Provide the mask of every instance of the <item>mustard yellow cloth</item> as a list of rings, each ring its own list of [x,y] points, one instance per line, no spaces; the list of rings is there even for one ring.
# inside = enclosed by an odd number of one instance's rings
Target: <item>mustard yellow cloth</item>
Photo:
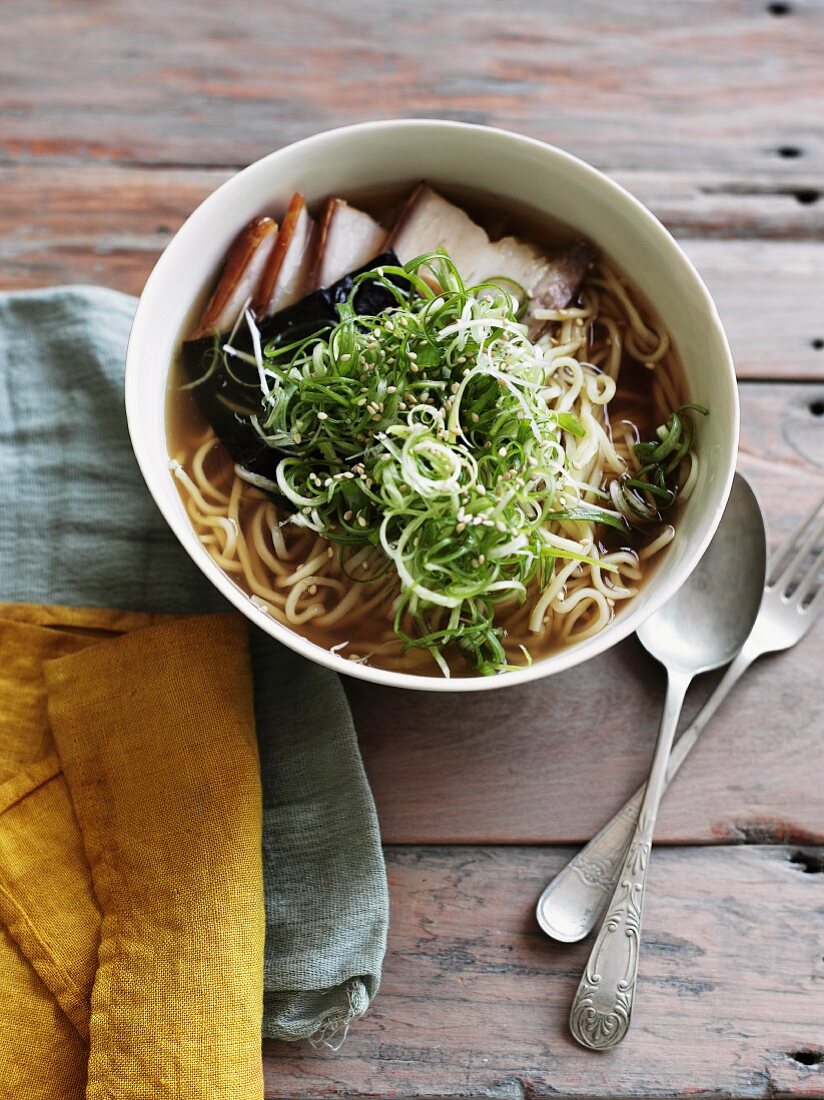
[[[185,619],[115,611],[0,604],[0,1097],[18,1100],[216,1098],[255,1098],[263,1095],[260,1043],[263,990],[264,909],[261,858],[261,797],[246,627],[239,616],[228,614]]]

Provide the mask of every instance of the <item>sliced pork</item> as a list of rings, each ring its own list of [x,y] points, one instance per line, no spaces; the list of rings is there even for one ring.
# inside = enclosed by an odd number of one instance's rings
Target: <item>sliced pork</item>
[[[405,205],[387,242],[387,247],[395,252],[402,265],[424,253],[443,248],[447,251],[461,274],[473,271],[482,265],[482,258],[490,244],[488,235],[459,207],[451,203],[425,184],[419,184]]]
[[[320,222],[315,245],[311,279],[314,288],[327,287],[346,274],[363,266],[382,252],[387,236],[386,230],[367,214],[350,205],[340,198],[329,198],[324,207]]]
[[[450,202],[427,185],[420,184],[405,205],[387,242],[387,247],[395,251],[402,264],[421,254],[443,248],[449,253],[466,283],[476,284],[500,278],[512,280],[524,286],[530,298],[527,316],[530,334],[534,339],[547,324],[531,316],[536,309],[560,309],[568,305],[575,296],[588,266],[596,256],[596,250],[588,242],[578,241],[550,256],[535,245],[514,236],[506,236],[495,242],[461,208]]]
[[[310,280],[315,225],[308,213],[303,196],[297,192],[292,198],[282,223],[278,237],[262,276],[254,301],[254,311],[259,318],[267,316],[296,302],[311,289]]]
[[[191,338],[196,339],[210,332],[226,333],[232,328],[245,302],[254,296],[264,269],[272,253],[278,237],[278,225],[270,217],[257,217],[238,234],[230,248],[215,290],[203,314],[200,323]]]

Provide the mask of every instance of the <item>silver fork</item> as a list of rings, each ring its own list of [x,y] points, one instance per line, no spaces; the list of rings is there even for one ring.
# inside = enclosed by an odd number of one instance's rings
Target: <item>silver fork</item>
[[[807,633],[824,603],[824,531],[823,496],[773,555],[756,622],[746,642],[703,707],[672,749],[664,786],[668,786],[718,707],[747,668],[761,655],[790,648]],[[559,873],[545,889],[537,904],[537,918],[544,932],[561,942],[576,942],[587,936],[599,921],[612,895],[635,827],[645,788],[643,784],[615,815]]]

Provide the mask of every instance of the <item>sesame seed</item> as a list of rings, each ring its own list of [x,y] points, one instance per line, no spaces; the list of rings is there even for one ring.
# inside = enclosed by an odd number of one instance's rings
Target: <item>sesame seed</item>
[[[367,525],[367,519],[362,515],[358,515],[358,523],[360,526],[365,528]]]
[[[348,522],[353,518],[353,514],[352,510],[348,510],[343,514],[343,519]]]
[[[393,394],[397,392],[397,390],[395,386],[388,386],[387,389],[387,393],[389,394]]]
[[[307,591],[311,595],[316,595],[318,590],[317,585],[313,584],[308,587]]]
[[[295,432],[293,436],[294,441],[296,444],[300,444],[302,440],[302,436],[299,432]]]
[[[346,362],[350,360],[351,360],[351,354],[349,353],[345,353],[339,357],[341,362]]]
[[[502,446],[498,450],[498,455],[501,457],[506,457],[507,452],[506,448]]]
[[[473,412],[471,415],[471,420],[472,418],[473,423],[478,423],[480,419],[479,415],[477,413]]]
[[[419,372],[419,368],[416,363],[412,363],[409,368],[410,372],[413,373],[417,373]]]
[[[320,420],[324,420],[328,419],[328,414],[320,410],[317,414],[317,418]]]
[[[499,532],[503,533],[507,530],[506,526],[502,521],[498,521],[495,526]]]
[[[456,533],[460,534],[465,530],[466,526],[466,522],[462,521],[457,524],[456,529]]]

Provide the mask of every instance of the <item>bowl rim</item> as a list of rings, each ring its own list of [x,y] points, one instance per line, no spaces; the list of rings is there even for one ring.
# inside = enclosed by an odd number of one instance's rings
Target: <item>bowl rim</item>
[[[259,158],[224,181],[193,210],[173,236],[153,268],[140,295],[130,330],[125,363],[125,408],[130,439],[140,471],[159,510],[185,551],[221,594],[250,621],[266,633],[313,662],[350,677],[383,686],[421,691],[470,692],[514,687],[565,671],[597,656],[623,640],[673,596],[694,570],[715,532],[727,502],[735,472],[740,426],[740,405],[733,358],[718,310],[699,272],[667,228],[641,201],[616,181],[577,156],[544,141],[498,127],[436,118],[405,118],[368,121],[327,129],[292,142]],[[731,423],[727,424],[728,453],[723,457],[727,464],[715,508],[703,538],[690,547],[678,571],[658,585],[649,596],[642,620],[634,621],[630,614],[618,616],[595,636],[539,659],[527,666],[497,675],[450,678],[399,672],[353,662],[313,642],[272,618],[229,578],[199,543],[192,543],[181,536],[181,513],[173,508],[160,489],[161,478],[169,477],[169,455],[156,456],[145,443],[138,425],[144,415],[138,367],[155,302],[177,241],[184,232],[189,235],[210,218],[212,209],[223,202],[226,191],[240,186],[244,178],[264,172],[285,152],[307,150],[332,138],[383,130],[410,131],[415,129],[472,132],[506,140],[556,158],[623,202],[638,223],[664,242],[670,253],[669,262],[680,266],[683,277],[692,283],[706,323],[712,327],[720,357],[715,369],[723,369],[731,394]],[[183,517],[189,530],[193,530],[184,512]]]

